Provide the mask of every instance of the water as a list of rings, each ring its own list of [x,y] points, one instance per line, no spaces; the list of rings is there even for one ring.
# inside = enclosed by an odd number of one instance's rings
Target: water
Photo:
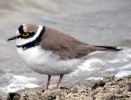
[[[0,90],[6,92],[11,92],[26,88],[30,88],[41,87],[45,84],[47,77],[34,72],[26,66],[26,64],[21,60],[16,51],[15,42],[8,42],[5,40],[14,35],[16,31],[18,26],[23,23],[27,23],[30,22],[38,24],[46,25],[60,30],[82,41],[90,44],[99,45],[116,45],[124,48],[124,50],[117,52],[100,52],[89,56],[86,62],[81,65],[78,70],[64,77],[63,84],[72,84],[78,81],[86,80],[91,79],[99,79],[103,76],[115,74],[117,78],[118,77],[122,77],[124,75],[131,74],[131,19],[130,21],[131,15],[131,1],[129,0],[71,0],[0,0],[0,48],[1,53],[0,60]],[[52,87],[58,78],[55,76],[52,80]]]

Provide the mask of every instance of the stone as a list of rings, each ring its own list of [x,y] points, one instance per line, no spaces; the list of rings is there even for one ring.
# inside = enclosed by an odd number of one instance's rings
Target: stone
[[[9,93],[7,99],[8,100],[20,100],[21,97],[20,94],[16,93]]]
[[[127,91],[131,92],[131,83],[128,83],[127,86]]]
[[[45,91],[44,92],[40,97],[41,100],[48,100],[48,96],[50,99],[49,94],[50,96],[50,91],[47,90]]]

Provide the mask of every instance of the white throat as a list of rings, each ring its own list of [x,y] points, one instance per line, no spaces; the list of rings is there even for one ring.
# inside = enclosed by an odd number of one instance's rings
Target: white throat
[[[35,40],[36,40],[36,39],[40,34],[43,28],[40,24],[39,26],[36,33],[33,37],[26,39],[22,39],[20,38],[16,39],[16,45],[20,46],[23,45],[24,45]]]

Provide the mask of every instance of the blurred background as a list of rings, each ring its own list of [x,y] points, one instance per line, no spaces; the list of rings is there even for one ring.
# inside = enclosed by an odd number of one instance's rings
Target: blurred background
[[[47,77],[34,72],[29,68],[26,65],[20,58],[17,53],[15,45],[15,41],[13,42],[7,42],[6,40],[10,37],[14,35],[19,25],[26,23],[33,23],[37,24],[46,25],[55,28],[64,32],[67,34],[72,36],[82,41],[90,44],[101,45],[106,45],[119,46],[125,49],[117,53],[109,52],[103,52],[92,55],[88,58],[86,62],[81,65],[78,70],[73,73],[66,75],[63,81],[63,84],[69,84],[85,80],[94,79],[100,79],[104,76],[109,75],[115,75],[118,77],[125,75],[131,74],[131,15],[131,0],[0,0],[0,59],[0,90],[6,92],[16,91],[20,89],[29,88],[41,87],[45,84]],[[56,80],[57,77],[53,77],[52,87]]]

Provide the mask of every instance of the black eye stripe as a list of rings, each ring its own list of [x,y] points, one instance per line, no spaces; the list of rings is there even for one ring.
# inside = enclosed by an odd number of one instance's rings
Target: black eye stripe
[[[18,29],[19,33],[24,33],[23,26],[24,25],[20,25]]]
[[[25,32],[21,33],[22,34],[18,37],[21,38],[22,38],[26,39],[34,36],[35,34],[35,32]],[[30,35],[23,35],[25,34],[29,33],[28,34]]]
[[[29,37],[30,37],[34,36],[35,32],[27,32],[29,33]]]
[[[31,34],[35,34],[35,32],[28,32]]]
[[[29,36],[29,32],[25,32],[21,34],[23,35],[21,36]]]

